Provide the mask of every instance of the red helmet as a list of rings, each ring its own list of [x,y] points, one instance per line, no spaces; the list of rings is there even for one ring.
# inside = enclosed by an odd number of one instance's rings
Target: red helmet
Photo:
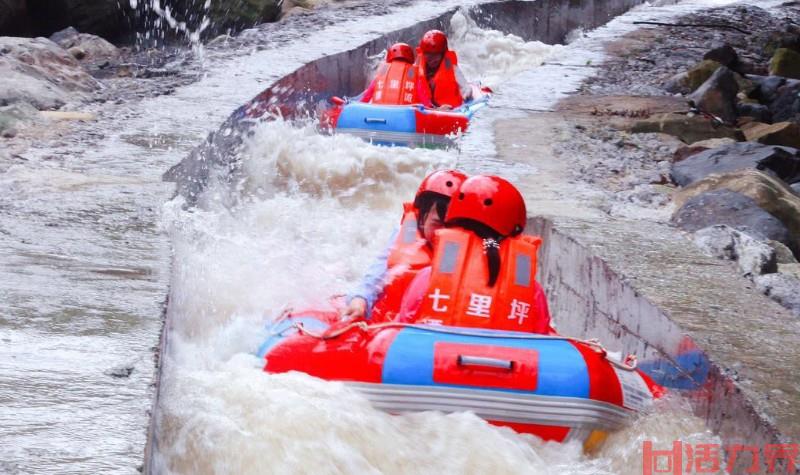
[[[423,180],[418,189],[414,201],[415,207],[419,208],[420,201],[425,195],[433,193],[449,198],[453,196],[462,184],[467,179],[467,175],[455,170],[439,170],[430,174]]]
[[[400,59],[413,64],[414,62],[414,54],[413,50],[411,46],[405,43],[395,43],[388,49],[386,57],[386,62],[391,62],[396,59]]]
[[[460,218],[473,220],[483,224],[504,236],[519,234],[524,229],[527,219],[526,207],[523,196],[511,183],[504,179],[496,176],[477,175],[469,178],[463,182],[457,195],[453,197],[449,206],[445,221],[447,223]]]
[[[419,45],[423,53],[443,53],[447,51],[448,47],[448,43],[447,36],[441,30],[430,30],[423,35]]]

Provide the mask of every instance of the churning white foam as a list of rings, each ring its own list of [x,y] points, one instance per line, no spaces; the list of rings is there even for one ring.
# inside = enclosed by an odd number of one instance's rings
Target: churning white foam
[[[349,136],[321,136],[310,126],[297,128],[280,121],[260,123],[241,157],[241,173],[232,189],[238,196],[237,205],[231,208],[222,205],[228,200],[210,200],[206,209],[183,210],[178,200],[166,207],[176,254],[170,309],[181,333],[212,333],[231,316],[239,314],[255,315],[259,318],[293,303],[323,302],[329,295],[344,292],[366,267],[370,258],[382,247],[402,212],[402,200],[411,198],[416,187],[427,171],[453,164],[453,157],[446,152],[376,147]],[[217,192],[221,195],[232,192],[226,189]]]
[[[536,41],[526,42],[520,37],[495,30],[480,29],[472,18],[460,10],[453,15],[450,24],[450,47],[457,52],[460,66],[469,80],[475,82],[479,81],[484,85],[495,87],[505,79],[518,73],[538,66],[550,58],[558,55],[563,49],[563,45],[550,45]]]

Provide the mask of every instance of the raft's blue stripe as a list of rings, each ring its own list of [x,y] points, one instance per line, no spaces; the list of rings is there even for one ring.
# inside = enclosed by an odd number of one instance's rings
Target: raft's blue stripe
[[[569,341],[552,339],[532,339],[492,338],[425,331],[417,328],[405,328],[398,333],[387,353],[383,367],[382,382],[388,384],[427,385],[437,385],[433,380],[433,351],[435,342],[448,342],[532,349],[538,351],[538,378],[536,389],[532,394],[555,396],[589,398],[589,379],[587,366],[580,352]],[[506,390],[495,388],[484,388],[487,389],[520,393],[530,393],[530,391]]]
[[[355,129],[413,133],[417,133],[414,107],[382,106],[355,102],[345,105],[337,121],[336,129]],[[384,119],[387,123],[371,122],[367,123],[365,119]]]
[[[385,106],[356,102],[352,102],[345,105],[337,121],[337,129],[353,129],[412,133],[417,133],[415,110],[420,108],[424,114],[429,110],[415,106]],[[488,97],[483,97],[475,101],[470,101],[453,111],[463,113],[470,120],[475,112],[488,104]],[[385,119],[387,123],[371,122],[365,122],[366,118],[373,119]]]

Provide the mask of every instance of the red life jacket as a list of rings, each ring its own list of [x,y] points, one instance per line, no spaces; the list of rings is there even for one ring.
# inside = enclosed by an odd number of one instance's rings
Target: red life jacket
[[[458,63],[457,56],[455,52],[451,50],[446,51],[437,71],[430,82],[427,79],[424,53],[417,47],[417,76],[427,90],[431,91],[431,98],[434,105],[437,106],[449,105],[454,108],[460,107],[463,103],[463,99],[455,73],[455,67]]]
[[[494,286],[488,287],[488,264],[483,249],[483,240],[473,233],[462,229],[445,229],[437,232],[437,243],[432,265],[430,284],[417,313],[417,321],[439,322],[445,325],[485,328],[537,333],[547,333],[544,312],[548,311],[537,306],[535,279],[537,267],[537,254],[542,238],[531,236],[520,236],[504,239],[500,245],[501,268]]]
[[[391,249],[387,262],[387,274],[384,289],[372,308],[371,321],[376,322],[393,320],[399,310],[404,293],[409,284],[420,270],[430,266],[432,252],[425,239],[420,235],[417,224],[417,212],[412,203],[404,203],[404,212],[397,238]]]
[[[401,60],[396,60],[389,63],[383,63],[380,67],[375,78],[375,90],[370,102],[375,104],[394,105],[404,105],[415,104],[419,102],[416,92],[416,67],[413,65]]]

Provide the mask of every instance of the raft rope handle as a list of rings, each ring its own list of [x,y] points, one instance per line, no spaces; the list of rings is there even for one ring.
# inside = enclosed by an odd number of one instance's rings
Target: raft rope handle
[[[617,360],[609,356],[608,352],[599,340],[600,339],[595,338],[584,340],[573,338],[567,338],[571,341],[584,344],[603,356],[609,363],[618,368],[628,371],[633,371],[637,368],[638,362],[636,355],[632,354],[628,354],[622,361]]]
[[[336,338],[355,329],[358,329],[364,332],[372,330],[378,330],[395,327],[404,328],[415,328],[427,330],[431,330],[430,327],[424,327],[419,325],[396,322],[390,322],[370,325],[365,321],[357,321],[332,331],[326,331],[319,333],[308,330],[299,322],[293,322],[293,327],[303,334],[322,340],[328,340]],[[637,357],[633,354],[628,354],[623,361],[619,361],[609,356],[608,352],[599,340],[595,338],[584,340],[576,338],[546,335],[538,335],[532,338],[528,335],[521,337],[525,339],[558,339],[570,341],[586,345],[598,353],[611,364],[620,369],[627,371],[635,371],[638,364]],[[452,331],[435,329],[433,331],[449,333],[459,333]],[[515,337],[511,335],[503,337]]]
[[[345,326],[332,331],[326,331],[319,333],[314,332],[305,328],[301,322],[293,322],[293,327],[301,333],[318,339],[325,340],[334,339],[352,330],[357,328],[363,331],[369,330],[370,326],[365,321],[361,321],[357,322],[353,322]]]

